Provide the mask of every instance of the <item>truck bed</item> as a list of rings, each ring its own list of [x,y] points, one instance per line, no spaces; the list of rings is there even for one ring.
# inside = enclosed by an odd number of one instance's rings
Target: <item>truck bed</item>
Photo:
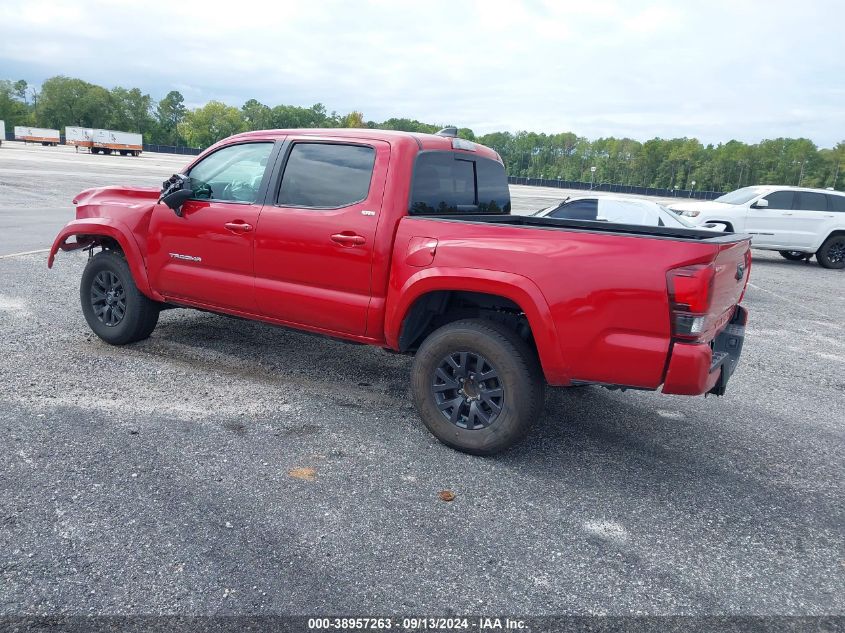
[[[431,215],[413,215],[414,218],[455,222],[469,222],[551,230],[564,230],[594,232],[679,240],[699,242],[704,241],[714,244],[732,243],[750,239],[748,235],[726,232],[719,232],[700,229],[669,227],[660,227],[626,224],[609,223],[604,221],[577,220],[530,216],[497,214],[478,214],[456,215],[429,214]]]
[[[672,307],[669,294],[669,277],[672,270],[713,266],[713,283],[707,308],[706,328],[695,343],[709,364],[710,343],[728,323],[748,279],[748,236],[695,229],[647,226],[529,216],[476,214],[458,215],[415,215],[402,217],[394,242],[390,288],[400,289],[405,302],[413,293],[407,289],[418,280],[438,279],[441,286],[465,287],[471,283],[474,292],[506,296],[527,314],[549,385],[565,385],[580,381],[656,390],[664,380],[671,350],[691,347],[675,340],[672,330]],[[525,305],[542,305],[541,315],[531,315]],[[526,296],[504,294],[517,285]],[[388,314],[395,299],[388,295]]]

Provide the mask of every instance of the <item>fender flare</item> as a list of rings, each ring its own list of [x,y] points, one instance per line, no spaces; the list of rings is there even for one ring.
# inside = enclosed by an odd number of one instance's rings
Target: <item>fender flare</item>
[[[140,249],[131,232],[121,223],[109,218],[88,218],[69,222],[60,232],[55,239],[50,250],[47,263],[48,268],[52,268],[58,250],[67,251],[75,250],[84,247],[86,243],[75,242],[67,243],[68,238],[79,235],[104,236],[114,239],[120,246],[124,253],[136,286],[145,295],[155,300],[160,300],[152,293],[149,283],[145,262]]]
[[[402,325],[414,303],[425,294],[436,291],[468,291],[501,296],[515,302],[525,313],[535,341],[542,368],[548,382],[555,385],[568,385],[569,380],[562,355],[557,332],[549,306],[543,294],[533,281],[519,274],[492,270],[469,268],[450,268],[432,267],[420,271],[411,276],[399,287],[390,287],[386,303],[385,340],[390,349],[398,350]]]

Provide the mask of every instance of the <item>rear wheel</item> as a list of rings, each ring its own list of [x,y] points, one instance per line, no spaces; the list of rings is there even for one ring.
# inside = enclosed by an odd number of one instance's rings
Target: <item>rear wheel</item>
[[[536,354],[516,332],[498,323],[477,319],[469,319],[447,324],[428,336],[420,347],[415,357],[411,375],[412,391],[416,407],[426,427],[443,443],[457,450],[476,455],[490,455],[503,451],[522,440],[542,412],[545,384]]]
[[[798,251],[779,251],[779,254],[786,259],[790,261],[799,261],[811,257],[811,254]]]
[[[840,234],[829,237],[823,244],[816,254],[817,260],[822,267],[832,269],[840,269],[845,268],[845,234]]]
[[[115,345],[121,345],[138,341],[149,337],[156,325],[159,317],[160,305],[148,298],[139,291],[133,279],[126,260],[118,252],[106,250],[100,253],[89,260],[83,273],[80,288],[80,297],[83,314],[89,326],[96,335],[106,342]]]

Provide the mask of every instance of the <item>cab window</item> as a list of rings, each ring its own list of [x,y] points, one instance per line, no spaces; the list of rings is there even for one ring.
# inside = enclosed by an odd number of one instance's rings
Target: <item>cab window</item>
[[[491,159],[461,153],[444,151],[426,151],[418,154],[415,163],[409,210],[409,214],[509,214],[511,209],[510,193],[503,164]]]
[[[266,170],[269,157],[274,143],[263,142],[232,145],[221,149],[204,158],[192,168],[188,174],[194,199],[249,203],[255,203]]]

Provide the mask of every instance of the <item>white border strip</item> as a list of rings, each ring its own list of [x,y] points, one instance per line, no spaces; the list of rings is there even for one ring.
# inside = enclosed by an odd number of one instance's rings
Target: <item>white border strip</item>
[[[0,255],[0,259],[4,259],[34,254],[45,253],[51,250],[48,248],[41,249],[28,251],[9,254],[4,255]]]

